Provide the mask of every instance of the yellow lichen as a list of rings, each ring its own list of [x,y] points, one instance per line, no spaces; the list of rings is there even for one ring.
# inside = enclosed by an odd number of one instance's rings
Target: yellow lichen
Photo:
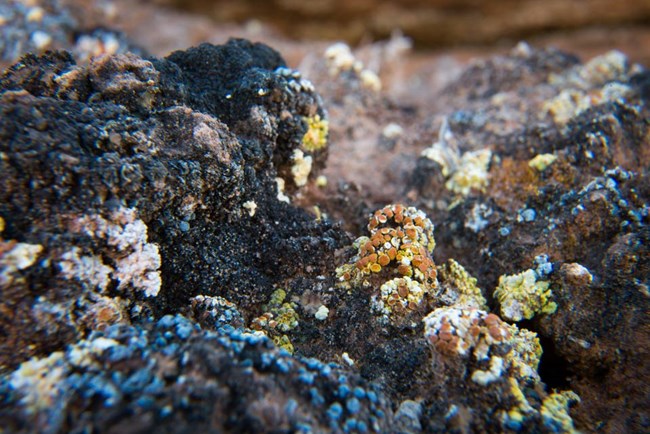
[[[518,378],[532,378],[538,381],[539,377],[537,370],[542,354],[542,347],[536,333],[525,329],[521,329],[513,324],[507,326],[510,333],[510,339],[507,340],[511,350],[506,358],[512,367],[512,373]]]
[[[382,89],[382,84],[380,79],[378,75],[373,71],[368,69],[365,69],[360,72],[359,76],[361,81],[362,86],[374,92],[378,92]]]
[[[445,184],[447,189],[462,196],[466,196],[473,190],[484,191],[488,184],[488,168],[492,154],[489,149],[484,149],[476,151],[467,152],[462,155],[457,167]]]
[[[579,396],[572,391],[564,391],[557,393],[552,393],[543,400],[541,411],[542,421],[545,427],[551,432],[574,433],[578,432],[574,427],[572,419],[568,412],[569,406],[574,403],[580,402]]]
[[[459,263],[450,258],[447,263],[441,266],[438,270],[441,286],[447,287],[452,289],[457,297],[454,301],[454,305],[458,306],[473,307],[481,309],[486,309],[486,301],[477,285],[477,279],[471,276]]]
[[[550,314],[555,312],[557,308],[557,304],[550,300],[552,292],[549,288],[549,282],[542,280],[537,280],[537,276],[534,270],[530,269],[515,275],[504,275],[499,278],[499,284],[494,293],[494,297],[499,301],[501,314],[505,318],[514,321],[519,321],[523,319],[530,319],[537,314]]]
[[[302,148],[304,151],[312,153],[320,150],[326,147],[329,127],[329,122],[325,119],[321,119],[320,115],[317,114],[310,117],[303,117],[303,120],[307,123],[308,129],[302,139]]]
[[[5,222],[3,218],[1,216],[0,218],[0,233],[2,233],[4,231],[5,227]]]
[[[532,159],[528,162],[529,167],[533,168],[540,172],[544,171],[548,167],[556,161],[557,157],[553,154],[539,154]]]
[[[327,186],[328,182],[328,181],[327,177],[323,175],[319,175],[316,179],[316,186],[320,188],[323,188]]]

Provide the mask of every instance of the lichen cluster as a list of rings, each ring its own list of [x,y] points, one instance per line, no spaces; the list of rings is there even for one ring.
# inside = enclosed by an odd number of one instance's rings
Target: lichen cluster
[[[102,257],[81,251],[78,247],[74,247],[61,255],[58,265],[62,277],[71,280],[76,280],[104,293],[113,279],[117,282],[117,290],[124,293],[140,290],[147,298],[157,296],[162,285],[160,272],[161,260],[158,244],[148,243],[147,227],[143,221],[137,218],[135,209],[119,208],[113,212],[106,218],[97,214],[84,215],[71,221],[68,228],[71,232],[87,236],[104,246],[110,255],[106,254]]]
[[[436,309],[424,318],[424,336],[435,350],[446,355],[459,355],[465,357],[471,352],[477,360],[488,360],[491,345],[500,345],[512,336],[508,327],[498,316],[478,309],[453,307],[445,307]]]
[[[443,175],[446,179],[445,187],[452,192],[463,197],[467,196],[473,191],[485,191],[489,183],[488,171],[492,156],[492,151],[488,148],[465,152],[461,154],[452,131],[446,118],[444,118],[440,128],[438,140],[429,147],[422,151],[421,155],[439,164]]]
[[[358,253],[353,259],[353,265],[347,264],[337,269],[337,274],[340,280],[358,283],[366,276],[380,273],[384,270],[391,270],[393,274],[410,277],[424,284],[435,285],[437,272],[430,254],[436,245],[433,236],[434,226],[424,213],[413,207],[405,207],[400,204],[386,206],[380,210],[376,211],[369,221],[367,228],[370,233],[370,237],[361,237],[356,240],[354,245],[358,247]]]
[[[310,117],[302,117],[308,127],[307,131],[303,137],[302,142],[302,148],[307,152],[313,153],[314,152],[319,151],[326,147],[327,143],[329,124],[327,119],[322,119],[320,115],[317,114]]]
[[[530,269],[515,275],[504,275],[500,277],[498,286],[494,292],[494,296],[498,301],[500,305],[500,310],[503,317],[513,321],[519,321],[523,319],[530,319],[537,314],[547,314],[554,313],[557,308],[557,304],[550,300],[553,292],[549,289],[550,283],[545,280],[541,280],[535,270]]]
[[[477,279],[473,277],[467,272],[463,266],[453,259],[449,259],[447,263],[438,267],[440,286],[437,296],[444,303],[448,305],[464,306],[470,308],[486,309],[486,301],[482,294],[481,290],[477,285]]]
[[[3,289],[16,282],[21,280],[18,272],[26,269],[34,265],[43,249],[43,245],[18,242],[14,240],[4,240],[0,237],[0,289]]]
[[[273,292],[268,303],[263,306],[264,313],[258,317],[253,319],[250,327],[254,330],[263,332],[269,336],[279,348],[283,348],[292,354],[294,349],[289,338],[286,334],[295,328],[299,325],[299,316],[295,309],[297,304],[285,301],[287,294],[285,290],[280,288]]]
[[[421,304],[425,295],[438,285],[436,267],[430,255],[436,245],[433,235],[434,225],[423,212],[413,207],[406,207],[400,204],[393,204],[376,211],[370,218],[367,226],[370,236],[363,236],[357,239],[354,245],[357,249],[357,253],[350,262],[336,269],[341,286],[370,287],[378,283],[380,293],[373,296],[372,310],[381,316],[381,321],[385,322],[408,311],[417,310]]]
[[[338,42],[332,45],[326,49],[324,56],[328,67],[329,73],[331,77],[337,77],[344,74],[356,81],[357,79],[361,87],[377,93],[382,89],[382,84],[378,75],[370,69],[364,68],[364,64],[356,58],[347,44]]]

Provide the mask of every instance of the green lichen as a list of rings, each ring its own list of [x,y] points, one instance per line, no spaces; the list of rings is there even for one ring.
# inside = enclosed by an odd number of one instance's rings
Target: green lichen
[[[494,297],[499,301],[501,314],[505,318],[514,321],[519,321],[523,319],[531,319],[537,314],[550,314],[555,312],[557,308],[557,304],[550,300],[552,292],[549,288],[549,281],[537,280],[537,276],[534,270],[530,269],[515,275],[504,275],[499,278],[499,284],[494,293]]]
[[[278,347],[283,348],[292,353],[293,347],[288,337],[285,333],[289,332],[299,325],[299,316],[295,309],[296,307],[295,303],[285,301],[287,296],[286,290],[280,288],[273,292],[268,303],[262,307],[266,312],[251,321],[251,329],[262,332],[268,336],[275,342]]]
[[[278,348],[283,349],[290,353],[291,354],[293,354],[295,350],[293,345],[289,338],[286,334],[282,334],[284,335],[277,335],[272,337],[272,339],[274,343]]]
[[[280,288],[273,292],[269,301],[267,305],[264,305],[265,309],[270,309],[274,307],[280,306],[284,301],[286,298],[287,294],[285,290]]]
[[[303,117],[303,120],[307,123],[308,129],[302,139],[302,148],[304,151],[312,153],[320,150],[326,147],[329,127],[328,121],[322,118],[317,114],[310,117]]]

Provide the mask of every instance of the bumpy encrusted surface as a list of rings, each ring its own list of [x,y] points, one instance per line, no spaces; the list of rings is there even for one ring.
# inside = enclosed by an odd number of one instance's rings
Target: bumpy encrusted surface
[[[25,57],[0,77],[0,329],[1,424],[13,431],[66,431],[87,427],[124,432],[148,430],[281,431],[428,431],[645,431],[649,420],[643,379],[647,371],[648,245],[648,74],[616,51],[583,63],[567,54],[520,45],[510,54],[474,64],[440,94],[409,108],[381,94],[385,83],[339,44],[311,64],[310,83],[267,46],[235,39],[224,46],[203,45],[159,59],[122,54],[91,59],[60,52]],[[370,233],[356,242],[327,216],[339,217],[356,236]],[[322,173],[327,153],[338,158]]]

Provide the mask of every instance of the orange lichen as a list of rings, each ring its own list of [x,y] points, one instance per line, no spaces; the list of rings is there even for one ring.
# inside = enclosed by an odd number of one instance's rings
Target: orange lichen
[[[433,225],[423,212],[411,207],[396,204],[387,206],[377,211],[370,217],[368,225],[369,236],[359,237],[354,245],[357,249],[357,254],[349,263],[337,268],[337,274],[341,286],[370,286],[379,287],[379,294],[373,294],[372,311],[381,315],[382,323],[418,310],[426,294],[438,285],[436,265],[430,255],[436,243],[433,237]]]
[[[428,286],[435,286],[437,273],[435,265],[430,255],[435,245],[435,241],[433,237],[433,225],[424,213],[412,207],[406,207],[400,204],[387,206],[375,212],[369,220],[368,227],[371,237],[362,237],[357,240],[358,254],[355,258],[352,267],[349,263],[340,268],[338,274],[341,281],[348,281],[375,273],[379,273],[389,268],[391,274],[411,277]]]
[[[454,307],[438,308],[424,318],[425,328],[425,337],[436,351],[448,355],[457,354],[463,356],[467,355],[472,348],[476,360],[487,360],[490,346],[496,344],[500,344],[511,337],[511,333],[507,325],[496,315],[477,309],[472,308],[466,309]]]

